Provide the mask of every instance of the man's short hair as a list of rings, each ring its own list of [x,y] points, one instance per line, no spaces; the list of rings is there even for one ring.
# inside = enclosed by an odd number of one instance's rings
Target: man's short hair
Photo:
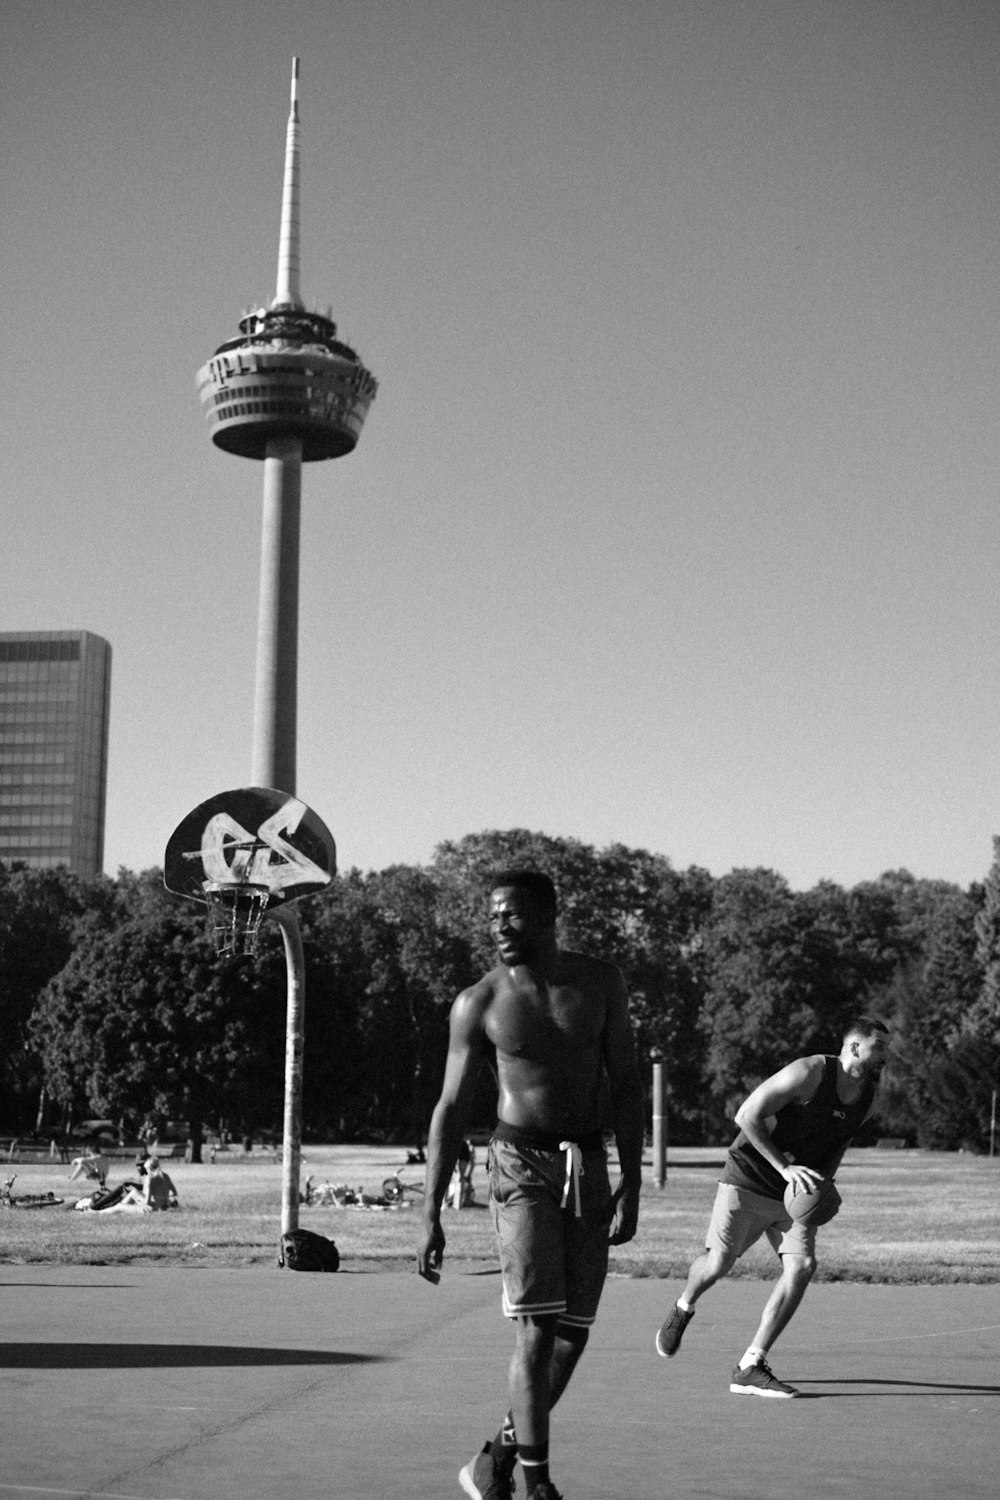
[[[868,1041],[879,1035],[889,1035],[889,1029],[887,1025],[877,1018],[862,1016],[855,1019],[847,1028],[844,1033],[844,1039],[857,1038]]]
[[[501,870],[494,873],[489,882],[489,892],[505,887],[523,890],[529,894],[541,913],[555,916],[558,906],[555,886],[552,880],[546,873],[532,869],[513,868]]]

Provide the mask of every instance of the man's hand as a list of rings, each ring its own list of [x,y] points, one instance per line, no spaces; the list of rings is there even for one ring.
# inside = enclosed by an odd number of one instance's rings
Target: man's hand
[[[782,1174],[787,1182],[792,1188],[794,1197],[801,1193],[810,1194],[815,1192],[819,1186],[824,1180],[823,1175],[815,1170],[799,1164],[789,1163],[784,1169]]]
[[[624,1244],[634,1238],[637,1227],[639,1204],[639,1186],[629,1187],[625,1183],[620,1183],[611,1201],[609,1245]]]
[[[446,1241],[440,1222],[436,1219],[425,1224],[425,1233],[417,1248],[417,1274],[435,1285],[439,1283],[441,1278],[440,1270]]]

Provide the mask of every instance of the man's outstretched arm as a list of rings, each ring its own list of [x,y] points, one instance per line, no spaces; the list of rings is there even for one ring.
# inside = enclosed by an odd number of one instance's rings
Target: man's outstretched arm
[[[474,1089],[484,1050],[483,1014],[485,1009],[485,997],[478,985],[459,994],[452,1008],[449,1025],[449,1048],[442,1091],[432,1116],[428,1134],[423,1230],[417,1249],[417,1272],[430,1281],[438,1281],[446,1240],[440,1222],[440,1211],[464,1137]]]
[[[637,1226],[641,1185],[642,1153],[645,1129],[643,1096],[628,1006],[627,992],[622,976],[616,973],[614,986],[609,1001],[605,1027],[604,1062],[610,1085],[612,1113],[621,1174],[621,1180],[615,1194],[610,1239],[611,1244],[625,1243],[634,1237]]]

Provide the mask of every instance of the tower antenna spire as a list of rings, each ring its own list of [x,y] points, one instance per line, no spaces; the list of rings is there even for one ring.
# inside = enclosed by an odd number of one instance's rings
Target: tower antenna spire
[[[272,308],[284,307],[302,309],[300,282],[300,139],[299,90],[300,58],[294,57],[292,67],[290,110],[287,125],[283,189],[277,272],[276,294],[271,304]]]

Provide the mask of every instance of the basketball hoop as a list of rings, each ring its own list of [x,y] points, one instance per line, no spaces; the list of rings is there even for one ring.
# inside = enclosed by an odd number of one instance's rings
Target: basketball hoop
[[[331,833],[304,802],[277,789],[245,788],[217,794],[198,806],[176,827],[167,844],[164,863],[164,885],[174,893],[207,904],[216,952],[222,955],[255,954],[263,916],[282,905],[328,888],[336,873],[336,847]]]
[[[272,894],[267,886],[254,883],[232,883],[206,882],[203,887],[203,896],[208,906],[211,930],[217,954],[256,954],[261,923]]]

